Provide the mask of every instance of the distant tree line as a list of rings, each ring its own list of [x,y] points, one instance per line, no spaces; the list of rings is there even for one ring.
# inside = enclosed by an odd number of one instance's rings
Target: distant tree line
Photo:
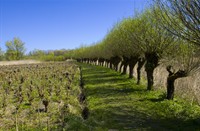
[[[68,53],[69,50],[62,49],[60,50],[40,50],[34,49],[36,50],[31,51],[27,54],[25,54],[26,49],[25,47],[25,43],[19,38],[13,38],[13,40],[9,41],[8,40],[5,44],[6,48],[6,51],[3,51],[0,47],[0,60],[7,60],[9,61],[14,60],[29,59],[33,59],[47,61],[62,61],[66,60],[65,54]]]
[[[63,61],[67,59],[65,56],[65,54],[66,54],[70,51],[68,50],[63,49],[59,50],[36,50],[38,49],[34,50],[30,52],[29,53],[27,56],[27,58],[32,59],[36,59],[46,61]]]

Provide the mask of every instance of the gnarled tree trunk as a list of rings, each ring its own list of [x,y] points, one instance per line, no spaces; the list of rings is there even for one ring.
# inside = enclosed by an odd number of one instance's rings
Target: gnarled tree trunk
[[[167,70],[169,74],[167,80],[167,99],[169,100],[173,100],[174,96],[174,92],[175,88],[174,83],[176,79],[184,77],[188,77],[186,76],[188,75],[186,71],[180,70],[176,71],[178,72],[174,72],[170,69],[172,69],[172,66],[168,66],[167,69]]]
[[[145,53],[146,62],[145,66],[145,70],[147,75],[147,90],[152,90],[154,82],[154,78],[153,75],[154,69],[158,66],[159,58],[159,57],[156,52],[153,52],[149,53]]]

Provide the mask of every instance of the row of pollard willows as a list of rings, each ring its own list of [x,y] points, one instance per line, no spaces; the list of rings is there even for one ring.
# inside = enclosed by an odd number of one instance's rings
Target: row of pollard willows
[[[131,58],[123,57],[116,56],[114,57],[109,58],[111,59],[98,58],[94,58],[90,59],[90,58],[77,59],[77,61],[89,64],[103,66],[112,69],[116,71],[121,72],[121,74],[125,74],[127,73],[127,69],[129,69],[128,73],[129,77],[129,78],[133,78],[134,69],[137,64],[137,83],[139,86],[141,79],[141,70],[144,65],[145,65],[145,71],[147,67],[147,63],[145,57],[129,57]],[[187,77],[188,75],[187,71],[181,70],[175,71],[172,66],[167,66],[166,69],[167,70],[169,74],[167,78],[167,90],[166,99],[171,100],[173,100],[174,96],[175,87],[174,84],[175,80],[182,77]],[[152,78],[146,77],[148,79],[152,79],[148,81],[151,81],[150,85],[147,85],[147,87],[154,84]],[[148,72],[146,70],[146,72],[148,76]],[[196,66],[199,67],[197,64]],[[157,64],[156,67],[158,66]],[[196,63],[198,64],[198,62]],[[147,84],[149,84],[148,82]],[[127,68],[128,67],[130,68]],[[152,71],[153,73],[153,70]]]
[[[78,66],[70,63],[64,62],[57,63],[45,63],[25,65],[20,65],[0,66],[0,124],[0,129],[5,130],[9,130],[14,129],[18,130],[29,129],[36,129],[41,130],[45,128],[50,129],[58,128],[62,129],[66,128],[67,124],[65,120],[70,114],[81,115],[82,112],[78,111],[82,109],[77,109],[80,104],[77,99],[78,94],[80,94],[79,83],[79,71]]]
[[[121,21],[115,25],[108,33],[103,40],[97,43],[87,47],[82,47],[71,52],[71,57],[77,59],[82,62],[101,65],[101,66],[105,66],[113,69],[120,72],[123,67],[123,74],[125,74],[128,65],[129,67],[129,78],[133,78],[133,69],[138,62],[137,75],[137,84],[140,84],[140,72],[143,65],[146,73],[147,85],[147,90],[152,90],[154,85],[154,72],[157,67],[161,64],[166,67],[166,71],[168,72],[168,77],[166,81],[167,85],[167,97],[165,98],[172,100],[174,97],[174,92],[175,88],[174,84],[177,79],[181,78],[186,77],[200,69],[199,67],[200,63],[200,58],[198,54],[200,48],[189,41],[188,41],[176,36],[161,25],[161,19],[159,15],[160,11],[156,7],[145,10],[142,14],[138,14],[134,17],[126,18]],[[118,68],[119,63],[121,63],[120,70]]]
[[[126,74],[128,68],[129,66],[129,72],[128,70],[129,78],[133,78],[133,74],[134,66],[135,68],[136,64],[138,64],[137,69],[137,82],[138,86],[140,84],[141,76],[141,70],[145,63],[145,59],[141,57],[134,58],[122,57],[114,56],[116,57],[111,57],[110,59],[98,58],[88,59],[90,58],[77,59],[77,61],[89,64],[103,66],[114,70],[117,71],[121,72],[121,74]],[[119,65],[119,69],[118,67]]]

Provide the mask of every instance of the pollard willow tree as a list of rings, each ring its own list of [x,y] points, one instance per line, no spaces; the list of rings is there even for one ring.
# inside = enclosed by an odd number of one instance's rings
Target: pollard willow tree
[[[86,48],[84,54],[84,58],[87,58],[87,62],[91,64],[95,64],[95,61],[97,61],[97,58],[99,54],[98,55],[98,50],[97,48],[96,50],[97,46],[98,45],[95,44],[91,45],[87,47]]]
[[[137,24],[135,24],[134,29],[135,27],[135,31],[130,34],[136,42],[137,41],[135,45],[137,49],[140,49],[144,55],[146,60],[145,66],[145,70],[147,75],[147,90],[152,90],[154,82],[154,78],[153,76],[154,70],[159,64],[159,62],[162,58],[163,54],[166,50],[168,48],[172,45],[174,41],[174,37],[172,34],[165,30],[160,26],[159,25],[158,21],[154,18],[154,13],[152,9],[148,9],[142,14],[137,17]]]
[[[67,54],[67,56],[78,60],[78,61],[92,64],[97,65],[97,64],[103,66],[103,65],[105,58],[109,58],[110,57],[109,53],[106,53],[103,47],[103,42],[97,42],[99,43],[94,43],[91,45],[87,46],[83,46],[79,48],[74,50],[69,54]],[[102,59],[103,59],[103,61],[99,60]],[[98,60],[98,64],[97,62]]]
[[[160,10],[159,13],[161,17],[158,17],[162,20],[157,19],[162,25],[166,29],[173,34],[179,37],[197,45],[200,46],[200,1],[198,0],[155,0],[156,7]]]
[[[133,78],[133,69],[136,64],[137,63],[141,53],[139,52],[140,50],[135,48],[134,43],[138,41],[134,41],[130,36],[129,33],[132,32],[134,31],[133,25],[134,25],[135,20],[131,18],[127,18],[120,22],[115,25],[106,37],[104,41],[104,47],[107,51],[111,52],[112,55],[111,59],[114,59],[118,61],[115,64],[115,69],[117,68],[116,66],[118,65],[121,60],[121,68],[123,66],[123,73],[121,74],[125,74],[127,69],[127,66],[129,66],[129,78]],[[140,77],[137,78],[139,78],[137,83],[139,83]],[[119,71],[121,71],[121,69],[120,67]],[[128,33],[126,32],[130,32]]]
[[[167,66],[167,70],[169,74],[167,80],[167,99],[173,100],[174,96],[174,84],[175,80],[179,78],[186,77],[193,74],[198,70],[199,70],[200,66],[199,62],[200,60],[198,52],[200,51],[198,47],[200,46],[200,1],[198,0],[155,0],[156,10],[160,10],[154,12],[156,18],[160,25],[168,31],[182,40],[179,40],[179,47],[175,49],[174,50],[174,54],[170,53],[168,62],[172,62]]]
[[[190,76],[197,72],[200,68],[200,59],[199,55],[200,49],[196,46],[192,44],[190,44],[186,41],[179,39],[178,39],[175,44],[175,46],[171,49],[176,51],[177,52],[171,53],[172,52],[166,53],[166,57],[164,57],[163,61],[166,61],[167,66],[168,64],[167,68],[166,68],[169,74],[167,78],[167,94],[166,98],[169,100],[173,100],[174,96],[175,88],[174,84],[177,79]]]
[[[68,53],[68,57],[70,57],[79,61],[82,62],[88,63],[89,62],[88,59],[88,46],[81,46],[81,47],[74,50],[73,51],[72,53],[71,51],[69,55]]]
[[[117,71],[118,71],[118,66],[121,60],[122,60],[121,55],[121,50],[118,45],[120,44],[117,44],[121,42],[120,40],[119,42],[119,37],[118,33],[119,34],[117,30],[117,25],[115,25],[109,32],[106,36],[103,41],[104,52],[107,54],[109,54],[109,59],[107,56],[107,60],[108,58],[110,62],[110,68],[112,68]]]
[[[129,78],[133,78],[133,70],[136,64],[140,59],[142,56],[141,50],[134,45],[139,43],[138,42],[136,39],[133,39],[132,34],[133,33],[135,32],[135,28],[136,26],[137,20],[133,18],[126,18],[128,19],[125,19],[119,24],[118,29],[119,39],[118,46],[120,51],[121,49],[121,55],[123,59],[122,64],[124,64],[123,74],[125,74],[127,66],[128,64],[129,66]],[[140,70],[143,64],[138,64],[137,81],[138,85],[140,82]]]
[[[112,68],[117,71],[118,71],[118,66],[121,60],[121,57],[119,48],[116,46],[119,41],[118,42],[118,37],[117,33],[118,33],[116,30],[116,24],[108,33],[104,39],[102,43],[104,55],[104,58],[109,60],[110,64],[110,68]]]

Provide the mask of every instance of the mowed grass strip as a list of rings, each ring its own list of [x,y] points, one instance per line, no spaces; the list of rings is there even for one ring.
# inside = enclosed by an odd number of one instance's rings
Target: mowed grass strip
[[[84,125],[87,125],[88,130],[106,131],[119,130],[171,130],[200,130],[200,107],[192,103],[189,103],[181,99],[177,98],[173,101],[169,101],[164,99],[166,95],[161,91],[150,91],[150,92],[146,90],[146,85],[135,85],[136,81],[133,79],[128,79],[128,76],[124,75],[109,69],[103,67],[95,66],[84,64],[80,64],[83,68],[83,77],[85,85],[84,86],[86,93],[88,106],[90,111],[89,119],[84,122]],[[86,128],[83,129],[86,130]]]

